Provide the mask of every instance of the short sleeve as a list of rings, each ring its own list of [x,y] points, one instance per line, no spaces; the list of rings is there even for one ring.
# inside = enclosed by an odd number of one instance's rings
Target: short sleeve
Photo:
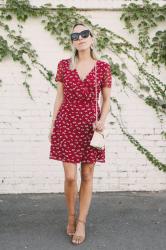
[[[61,61],[63,60],[59,61],[57,68],[56,76],[55,77],[55,81],[58,82],[58,81],[63,82],[63,61]]]
[[[101,85],[101,88],[106,87],[107,87],[111,88],[112,84],[112,76],[110,64],[106,63],[105,63],[103,67],[104,67],[103,70],[103,77]]]

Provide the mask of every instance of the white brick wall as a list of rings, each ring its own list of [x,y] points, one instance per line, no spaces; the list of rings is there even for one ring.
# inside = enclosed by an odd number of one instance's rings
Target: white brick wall
[[[25,88],[21,83],[24,79],[20,73],[21,68],[19,64],[13,63],[12,60],[6,59],[0,65],[2,84],[0,94],[0,184],[0,193],[11,193],[64,192],[64,177],[63,168],[60,162],[49,159],[49,151],[50,145],[48,141],[48,136],[56,91],[42,77],[37,70],[33,69],[33,77],[29,81],[35,102],[30,99]],[[161,172],[149,162],[144,155],[138,152],[135,148],[122,133],[114,118],[109,114],[107,121],[106,138],[107,143],[106,148],[106,163],[97,163],[95,169],[93,191],[158,190],[162,190],[166,188],[166,173]],[[160,135],[161,128],[154,111],[129,91],[127,92],[128,96],[123,92],[117,81],[113,77],[112,96],[116,97],[122,106],[122,117],[129,132],[144,146],[148,149],[162,162],[166,162],[166,143]],[[71,54],[66,52],[59,46],[57,41],[44,30],[39,20],[29,20],[24,26],[23,36],[30,40],[39,55],[40,61],[49,69],[55,72],[57,66],[57,62],[62,58],[66,58]],[[92,22],[109,28],[120,35],[122,35],[135,44],[135,37],[128,34],[119,20],[120,11],[106,11],[99,9],[91,12],[83,12],[83,14],[91,16]],[[58,3],[70,4],[78,7],[91,8],[103,8],[120,7],[121,1],[115,1],[111,0],[103,1],[85,1],[58,1]],[[40,5],[48,1],[30,1],[36,5]],[[161,75],[155,74],[164,82],[164,69]],[[78,185],[80,182],[80,164],[78,164]],[[115,125],[109,125],[109,121],[114,121]],[[117,111],[112,103],[113,112]],[[56,1],[49,1],[55,5]],[[109,50],[108,53],[113,57],[112,53]],[[12,25],[16,27],[16,21]],[[131,67],[130,70],[136,70]]]

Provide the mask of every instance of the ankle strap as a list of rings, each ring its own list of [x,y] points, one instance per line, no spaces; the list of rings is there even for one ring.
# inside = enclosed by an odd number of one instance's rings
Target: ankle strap
[[[86,222],[86,221],[79,219],[76,220],[85,224]]]

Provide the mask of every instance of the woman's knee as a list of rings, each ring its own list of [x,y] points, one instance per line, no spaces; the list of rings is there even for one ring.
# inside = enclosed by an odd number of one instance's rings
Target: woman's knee
[[[76,182],[76,176],[74,175],[66,175],[65,177],[65,181],[69,184],[71,184],[75,182]]]
[[[83,173],[81,177],[81,180],[85,182],[91,182],[92,180],[92,174],[90,173]]]
[[[94,164],[82,164],[82,168],[81,171],[82,169],[81,174],[81,180],[85,182],[92,182],[93,178],[93,172],[94,168],[93,170]]]
[[[76,181],[76,177],[77,171],[76,172],[77,168],[76,170],[77,165],[72,163],[64,163],[66,162],[63,163],[65,174],[65,181],[70,184],[74,183]]]

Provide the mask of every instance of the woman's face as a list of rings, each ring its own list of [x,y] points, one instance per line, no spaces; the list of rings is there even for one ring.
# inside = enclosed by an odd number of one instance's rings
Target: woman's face
[[[87,38],[82,38],[81,34],[80,36],[79,34],[79,39],[76,41],[73,40],[72,43],[75,48],[79,51],[89,49],[90,47],[93,43],[93,36],[92,38],[90,34]],[[73,29],[72,33],[79,32],[84,31],[82,30],[87,30],[88,28],[84,26],[80,25],[78,25]]]

